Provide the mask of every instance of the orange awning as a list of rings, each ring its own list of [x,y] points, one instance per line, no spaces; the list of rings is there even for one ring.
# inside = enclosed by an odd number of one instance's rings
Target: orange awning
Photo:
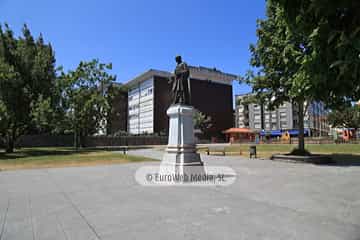
[[[253,131],[247,128],[231,128],[223,131],[224,134],[239,133],[246,133],[250,134],[254,133]]]

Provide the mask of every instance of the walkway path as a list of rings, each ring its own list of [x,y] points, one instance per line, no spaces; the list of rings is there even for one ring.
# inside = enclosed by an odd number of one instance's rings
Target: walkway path
[[[202,156],[207,165],[222,165],[231,167],[238,173],[236,183],[227,187],[146,187],[138,185],[134,178],[135,171],[141,166],[160,163],[155,162],[87,167],[10,171],[0,172],[0,240],[17,239],[72,239],[76,240],[103,239],[243,239],[272,239],[276,240],[289,239],[360,240],[360,167],[335,167],[275,162],[263,160],[248,160],[244,158],[223,156]],[[136,150],[129,153],[151,157],[161,158],[162,153],[154,150]]]

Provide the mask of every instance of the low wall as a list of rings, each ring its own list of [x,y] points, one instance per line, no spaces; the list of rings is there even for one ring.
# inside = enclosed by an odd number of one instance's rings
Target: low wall
[[[168,140],[167,136],[123,136],[119,137],[101,136],[90,136],[84,138],[84,143],[83,143],[85,147],[110,146],[138,145],[166,145]],[[24,135],[19,138],[16,143],[16,147],[72,147],[74,144],[74,139],[73,135]],[[0,141],[0,148],[4,148],[4,145],[2,141]]]
[[[59,136],[51,135],[22,135],[16,142],[15,146],[18,147],[69,147],[73,146],[73,136],[71,135],[57,135]]]
[[[101,136],[97,136],[95,137],[86,137],[84,140],[84,144],[86,147],[107,146],[124,146],[145,145],[166,145],[168,141],[168,137],[166,136],[127,136],[117,137]]]
[[[352,139],[347,141],[339,139],[335,141],[333,138],[328,138],[322,137],[324,138],[309,137],[305,137],[305,144],[335,144],[333,143],[340,144],[360,144],[360,139]],[[266,140],[267,139],[260,140],[261,145],[262,144],[298,144],[298,139],[297,137],[293,137],[289,140],[283,140],[279,139],[279,140],[275,138]],[[234,142],[234,144],[238,143],[247,144],[253,144],[254,142],[255,141],[251,141],[244,139],[246,140],[242,140]]]

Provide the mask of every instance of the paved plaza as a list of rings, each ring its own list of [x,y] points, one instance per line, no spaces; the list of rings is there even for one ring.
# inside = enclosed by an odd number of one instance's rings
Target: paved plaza
[[[66,239],[83,240],[96,239],[235,239],[263,239],[286,240],[293,239],[360,240],[360,167],[353,166],[341,167],[275,162],[268,160],[250,160],[238,157],[208,156],[202,155],[205,164],[231,167],[237,172],[237,178],[235,183],[227,187],[145,187],[138,184],[134,177],[135,172],[140,166],[157,165],[159,162],[50,169],[7,171],[0,172],[0,240],[19,239]],[[129,153],[161,159],[162,152],[154,150],[136,150]]]

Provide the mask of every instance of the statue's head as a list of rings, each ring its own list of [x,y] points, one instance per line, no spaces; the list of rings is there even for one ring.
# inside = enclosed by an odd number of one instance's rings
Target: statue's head
[[[177,55],[175,58],[175,59],[178,64],[182,62],[182,59],[180,55]]]

